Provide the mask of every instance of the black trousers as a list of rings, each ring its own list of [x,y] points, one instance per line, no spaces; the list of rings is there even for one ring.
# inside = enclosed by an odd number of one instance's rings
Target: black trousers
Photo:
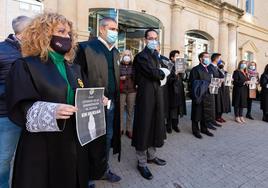
[[[243,108],[238,107],[234,107],[235,118],[236,117],[242,117],[243,115]]]
[[[198,121],[193,121],[192,119],[192,132],[195,133],[199,133],[201,128],[201,132],[206,132],[207,130],[207,126],[205,121],[204,120]],[[198,124],[200,121],[200,128],[199,130],[199,125]]]
[[[253,99],[249,98],[247,100],[247,114],[250,115],[251,115],[252,104],[252,100]]]

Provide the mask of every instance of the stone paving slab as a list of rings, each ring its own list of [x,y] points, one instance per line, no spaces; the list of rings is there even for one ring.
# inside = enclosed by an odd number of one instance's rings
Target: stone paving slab
[[[246,119],[247,123],[243,126],[234,122],[233,113],[227,114],[223,116],[227,121],[222,127],[213,132],[216,137],[207,137],[205,134],[201,140],[194,138],[191,133],[190,108],[190,103],[187,104],[188,110],[188,116],[181,118],[180,123],[181,133],[173,133],[169,135],[163,147],[157,150],[158,156],[163,159],[167,160],[167,166],[161,167],[151,164],[148,165],[154,176],[153,180],[146,180],[140,176],[136,168],[137,163],[134,148],[130,146],[131,142],[127,137],[123,136],[122,141],[122,155],[120,164],[117,160],[117,156],[111,157],[111,166],[113,171],[122,177],[121,182],[112,184],[105,181],[96,181],[96,188],[226,188],[268,188],[268,123],[261,121],[262,113],[259,109],[259,102],[253,102],[253,115],[256,120],[250,120]]]

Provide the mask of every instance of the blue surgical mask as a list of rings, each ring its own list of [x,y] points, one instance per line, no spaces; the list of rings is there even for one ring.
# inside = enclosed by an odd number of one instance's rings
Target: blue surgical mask
[[[246,69],[247,65],[245,64],[241,64],[240,67],[240,69]]]
[[[156,40],[149,40],[147,46],[150,50],[155,50],[156,49],[158,45],[158,41]]]
[[[210,63],[210,62],[209,58],[204,58],[203,63],[208,66]]]
[[[107,30],[107,42],[110,44],[114,44],[116,41],[118,37],[118,32],[116,31],[111,30]]]

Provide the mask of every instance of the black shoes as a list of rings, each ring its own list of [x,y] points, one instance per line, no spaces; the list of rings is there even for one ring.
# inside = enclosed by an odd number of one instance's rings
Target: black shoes
[[[179,133],[180,131],[179,127],[178,126],[174,126],[173,129],[175,132]]]
[[[142,177],[148,180],[149,180],[153,179],[153,175],[152,174],[148,168],[147,166],[143,167],[142,167],[138,165],[137,168],[140,173]]]
[[[162,166],[166,165],[166,161],[162,159],[155,157],[155,158],[151,160],[147,160],[147,163],[153,163],[157,165]]]
[[[199,139],[202,139],[202,135],[198,132],[197,133],[193,133],[194,136]]]
[[[172,132],[172,128],[168,126],[166,126],[166,129],[167,133],[171,134]]]
[[[121,179],[122,178],[109,170],[110,171],[106,172],[102,178],[102,180],[106,180],[112,183],[119,182]]]
[[[246,118],[253,120],[255,119],[250,115],[252,114],[246,114]]]
[[[210,132],[208,130],[206,131],[201,131],[201,133],[206,134],[208,136],[209,136],[213,137],[214,135]]]
[[[213,124],[213,125],[218,127],[222,127],[222,125],[217,123],[216,121],[211,123]]]
[[[207,123],[207,128],[212,130],[216,130],[216,127],[213,126],[215,125],[210,122]]]

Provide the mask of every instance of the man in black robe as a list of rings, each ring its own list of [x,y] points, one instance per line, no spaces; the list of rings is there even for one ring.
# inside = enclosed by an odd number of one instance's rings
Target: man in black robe
[[[181,117],[186,114],[186,104],[184,88],[183,79],[184,73],[176,73],[175,66],[175,62],[177,57],[178,59],[180,52],[177,50],[173,50],[172,52],[171,50],[169,57],[173,65],[171,72],[171,73],[168,78],[168,83],[169,93],[168,91],[169,97],[169,116],[168,121],[167,132],[170,133],[172,132],[172,127],[175,132],[180,132],[180,130],[178,126],[179,120],[179,116]]]
[[[159,165],[165,165],[167,162],[155,156],[156,151],[156,147],[160,147],[164,145],[165,131],[163,112],[163,91],[160,85],[161,80],[165,79],[165,70],[160,68],[160,64],[158,56],[158,52],[156,50],[158,43],[158,33],[154,29],[150,29],[145,32],[145,38],[146,46],[143,51],[136,55],[134,59],[135,76],[135,80],[137,85],[137,90],[135,112],[133,131],[132,146],[135,146],[138,162],[137,167],[140,173],[144,178],[152,180],[153,176],[147,166],[147,162],[152,163]]]
[[[221,120],[222,112],[222,108],[221,101],[222,93],[221,87],[219,87],[218,92],[218,94],[214,94],[214,102],[215,118],[214,120],[208,123],[208,128],[215,129],[214,126],[221,127],[221,125],[216,122],[216,120],[219,122],[223,123],[224,122],[222,118]],[[213,53],[211,57],[211,63],[208,67],[208,69],[211,73],[213,76],[213,78],[217,78],[221,79],[221,83],[222,83],[224,76],[220,71],[217,65],[221,60],[221,54],[217,53]]]
[[[209,93],[209,91],[208,86],[211,81],[211,75],[208,70],[208,68],[207,68],[210,63],[209,54],[206,52],[202,52],[198,57],[200,62],[197,66],[193,67],[190,73],[189,84],[189,89],[190,95],[192,99],[192,110],[191,114],[192,126],[192,132],[194,136],[200,139],[203,137],[200,133],[200,132],[207,135],[208,136],[213,136],[213,134],[207,130],[207,122],[209,122],[215,119],[213,105],[214,100],[213,99],[214,96]],[[200,91],[202,90],[202,95],[198,97],[198,92],[196,92],[197,88],[201,88]],[[200,130],[198,125],[200,122]]]
[[[108,164],[109,158],[110,147],[113,147],[113,154],[119,153],[119,158],[121,149],[120,140],[120,104],[119,81],[119,53],[115,46],[118,34],[117,32],[118,28],[117,22],[113,19],[108,17],[100,20],[99,26],[100,26],[99,32],[100,36],[99,37],[79,44],[79,48],[76,59],[75,61],[80,64],[86,76],[87,77],[83,80],[87,80],[89,87],[105,87],[105,95],[111,102],[110,108],[106,108],[106,136],[99,137],[96,142],[89,144],[89,152],[93,155],[89,156],[89,160],[97,160],[98,157],[103,157],[103,155],[106,155],[107,164],[107,170],[102,178],[111,182],[117,182],[121,180],[119,176],[111,172],[110,168]],[[90,169],[92,171],[98,170],[98,163],[94,168]],[[100,177],[94,177],[97,179]]]

